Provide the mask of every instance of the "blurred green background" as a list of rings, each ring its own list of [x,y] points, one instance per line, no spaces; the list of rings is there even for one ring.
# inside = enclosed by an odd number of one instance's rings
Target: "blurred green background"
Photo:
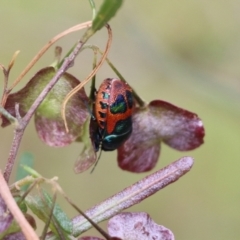
[[[126,1],[116,16],[110,23],[113,30],[113,43],[109,57],[121,73],[145,100],[161,99],[198,114],[204,123],[206,132],[205,143],[198,149],[188,152],[179,152],[163,145],[159,162],[154,171],[185,155],[194,157],[195,165],[189,173],[178,181],[129,210],[148,212],[155,221],[171,229],[174,233],[176,239],[185,240],[240,239],[240,129],[240,17],[239,13],[240,1],[211,1],[201,0],[143,1]],[[0,40],[0,62],[6,66],[17,49],[21,51],[10,77],[10,81],[14,80],[39,49],[56,34],[74,25],[91,19],[91,11],[88,1],[41,0],[41,1],[2,0],[0,8],[1,35]],[[50,148],[38,139],[32,122],[25,133],[17,159],[25,152],[31,152],[35,158],[34,168],[46,177],[58,176],[60,184],[66,192],[78,205],[81,209],[85,210],[142,178],[148,174],[133,174],[121,171],[116,164],[116,152],[102,154],[101,160],[93,174],[85,173],[77,175],[73,172],[73,165],[81,150],[81,144],[76,144],[60,149]],[[69,71],[81,80],[90,72],[92,64],[92,52],[84,51]],[[0,150],[1,154],[0,167],[4,168],[13,136],[13,126],[1,130]],[[53,62],[53,47],[31,71],[17,89],[26,84],[27,80],[38,70]],[[57,43],[63,47],[65,54],[82,34],[82,31],[71,35]],[[103,48],[106,41],[106,31],[102,30],[89,41]],[[116,77],[106,63],[97,75],[98,85],[105,77]],[[77,213],[61,199],[58,201],[72,218]],[[103,1],[96,1],[97,8]],[[90,234],[100,235],[93,230]],[[101,223],[102,227],[106,228],[106,223]],[[85,91],[89,91],[88,85]]]

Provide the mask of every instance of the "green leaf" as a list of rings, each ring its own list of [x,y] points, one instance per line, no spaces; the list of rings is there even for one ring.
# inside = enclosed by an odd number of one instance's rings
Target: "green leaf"
[[[49,219],[50,211],[51,208],[53,203],[52,199],[49,194],[42,190],[43,194],[42,196],[34,195],[35,196],[29,195],[26,198],[26,202],[28,206],[32,211],[33,213],[37,215],[39,219],[46,223]],[[72,228],[72,224],[70,220],[67,216],[62,210],[59,205],[55,203],[54,209],[53,211],[52,220],[50,224],[50,229],[58,236],[58,232],[56,227],[53,223],[53,222],[57,223],[58,227],[59,230],[59,227],[66,238],[67,239],[69,239],[68,234],[71,234],[73,229]]]
[[[99,11],[96,16],[94,20],[93,19],[92,30],[95,31],[100,30],[116,13],[121,6],[123,2],[123,0],[105,0],[101,6]]]

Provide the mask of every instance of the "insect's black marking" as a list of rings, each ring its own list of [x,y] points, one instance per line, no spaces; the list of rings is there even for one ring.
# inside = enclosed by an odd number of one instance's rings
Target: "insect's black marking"
[[[100,112],[101,111],[98,112],[101,118],[106,118],[107,114],[106,116],[106,113]]]
[[[101,109],[107,109],[108,108],[108,104],[100,101]]]
[[[132,92],[131,92],[127,90],[126,91],[126,96],[128,104],[128,107],[131,109],[133,106],[133,97]]]

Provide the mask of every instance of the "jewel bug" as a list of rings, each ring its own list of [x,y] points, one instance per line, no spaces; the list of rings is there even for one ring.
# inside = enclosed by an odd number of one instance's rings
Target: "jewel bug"
[[[131,135],[132,129],[133,96],[132,90],[128,84],[118,79],[113,78],[109,78],[104,80],[100,86],[98,91],[95,96],[94,113],[96,119],[97,125],[93,138],[95,146],[95,151],[99,151],[99,148],[106,151],[111,151],[116,149]]]

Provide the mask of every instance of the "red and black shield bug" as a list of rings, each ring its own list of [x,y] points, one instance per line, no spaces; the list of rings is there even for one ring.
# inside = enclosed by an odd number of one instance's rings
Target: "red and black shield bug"
[[[90,137],[93,145],[93,149],[86,146],[85,147],[76,162],[74,168],[75,172],[79,173],[85,171],[95,163],[95,164],[91,172],[93,172],[98,160],[100,159],[100,154],[97,160],[96,153],[98,150],[111,151],[115,150],[121,146],[124,142],[131,135],[132,131],[132,116],[134,108],[134,102],[132,90],[130,86],[126,83],[118,79],[109,78],[104,80],[100,86],[98,91],[96,92],[94,85],[94,83],[92,87],[92,93],[90,94],[90,98],[93,102],[93,110],[90,115],[92,115],[90,125]]]
[[[113,78],[109,78],[104,80],[100,86],[95,98],[94,113],[97,123],[97,127],[93,137],[93,139],[95,146],[95,150],[98,151],[100,146],[101,150],[110,151],[117,149],[131,134],[132,130],[133,95],[132,90],[128,84],[118,79]]]

